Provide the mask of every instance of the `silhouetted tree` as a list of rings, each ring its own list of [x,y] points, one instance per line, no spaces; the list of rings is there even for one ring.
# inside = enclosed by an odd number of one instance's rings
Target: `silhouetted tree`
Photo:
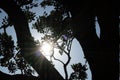
[[[107,79],[112,80],[116,80],[118,76],[117,74],[118,74],[118,52],[118,36],[119,30],[118,32],[119,18],[119,13],[117,3],[117,1],[106,1],[102,0],[97,1],[93,0],[92,1],[88,1],[80,0],[82,1],[66,0],[44,0],[41,4],[44,8],[46,5],[51,6],[49,5],[55,6],[55,10],[58,12],[62,12],[62,14],[68,14],[70,11],[72,22],[72,26],[71,26],[73,33],[74,37],[78,40],[82,47],[84,52],[84,54],[90,66],[90,68],[92,72],[92,79],[95,80],[105,80]],[[101,33],[100,34],[100,38],[96,35],[95,26],[95,17],[97,17],[100,28]],[[56,17],[54,18],[57,20]],[[58,23],[59,21],[59,20],[57,21]],[[62,26],[61,27],[62,29]]]
[[[14,40],[13,42],[11,35],[10,37],[7,33],[4,33],[0,34],[0,57],[1,55],[0,61],[0,65],[3,67],[8,67],[8,69],[10,73],[14,73],[18,70],[20,69],[22,74],[28,75],[25,73],[25,71],[30,70],[32,71],[31,74],[33,73],[32,69],[29,67],[27,66],[29,66],[25,60],[23,60],[23,56],[22,58],[21,54],[15,54],[20,51],[18,50],[16,50],[16,46],[14,46]]]
[[[34,18],[35,14],[31,12],[30,13],[28,9],[33,7],[38,5],[36,4],[34,4],[30,3],[34,0],[29,0],[25,1],[21,0],[17,1],[18,0],[13,1],[15,0],[1,0],[0,3],[0,8],[2,8],[8,15],[10,22],[6,23],[8,24],[2,24],[4,25],[0,28],[5,28],[9,26],[9,24],[15,25],[14,26],[14,27],[16,34],[18,42],[18,46],[17,46],[21,55],[24,57],[25,61],[21,58],[17,56],[17,59],[15,59],[17,64],[18,68],[21,69],[22,72],[24,68],[26,71],[24,73],[28,74],[26,75],[20,75],[20,76],[18,75],[12,76],[5,74],[1,72],[0,71],[1,77],[2,79],[7,80],[5,79],[9,80],[8,79],[12,80],[17,79],[17,77],[21,79],[22,76],[24,80],[26,78],[30,79],[30,78],[34,80],[38,79],[45,80],[55,80],[53,79],[63,80],[63,79],[57,71],[53,67],[50,63],[40,52],[38,54],[37,50],[38,52],[38,47],[37,47],[35,42],[31,35],[28,25],[28,22],[32,22],[30,21],[35,19]],[[38,73],[40,77],[37,78],[33,77],[34,78],[28,77],[28,76],[29,74],[30,76],[31,70],[29,69],[25,69],[26,68],[26,64],[25,60],[26,61],[31,65],[33,66],[33,67]],[[10,67],[15,65],[13,65],[13,62],[10,62],[9,68],[13,73],[13,69]],[[50,72],[57,75],[52,76],[52,74],[47,74],[50,73]],[[21,33],[24,31],[26,34]],[[9,59],[8,57],[9,57],[8,55],[7,58],[5,59]],[[4,60],[5,62],[9,60]],[[24,11],[24,7],[26,8]],[[26,5],[28,6],[23,6]],[[20,8],[23,7],[22,9]],[[6,54],[7,55],[10,53]],[[26,16],[27,14],[27,18]],[[7,45],[6,43],[5,45]],[[8,45],[7,47],[9,47]],[[3,62],[2,60],[1,62]],[[29,4],[31,5],[28,5]]]
[[[53,31],[52,35],[54,35],[56,39],[55,41],[57,40],[64,34],[70,30],[72,31],[74,37],[78,40],[82,47],[83,48],[84,54],[90,66],[90,68],[92,72],[92,79],[95,80],[108,80],[106,79],[112,80],[116,80],[118,76],[117,77],[118,69],[117,71],[118,62],[117,64],[118,59],[117,55],[118,47],[117,48],[118,42],[118,23],[119,25],[118,18],[118,6],[114,6],[118,2],[112,1],[100,1],[102,0],[97,1],[91,0],[93,1],[84,1],[64,0],[45,0],[40,4],[44,7],[46,4],[55,6],[55,10],[51,12],[51,16],[46,14],[38,19],[38,20],[34,27],[35,28],[40,32],[44,33],[44,32],[46,28],[47,27]],[[30,33],[28,26],[28,20],[30,23],[33,19],[34,21],[35,14],[29,11],[30,7],[37,6],[37,4],[29,4],[34,0],[26,0],[28,1],[20,0],[1,0],[0,3],[0,8],[1,8],[7,13],[9,17],[8,22],[7,24],[3,24],[2,28],[6,29],[7,26],[13,24],[15,29],[18,41],[18,46],[20,47],[20,51],[22,55],[35,69],[42,77],[42,79],[50,79],[51,77],[46,78],[45,72],[42,72],[45,74],[41,74],[40,71],[44,68],[45,71],[45,65],[39,66],[43,63],[32,63],[34,62],[42,60],[38,58],[34,55],[30,53],[37,51],[37,47]],[[97,17],[101,32],[100,37],[100,38],[97,37],[95,29],[95,17]],[[9,62],[5,62],[11,57],[14,56],[10,54],[12,56],[4,58],[7,59],[7,60],[0,61],[6,64]],[[49,64],[45,58],[41,58],[45,60],[45,64]],[[32,48],[33,50],[31,51],[25,48]],[[12,51],[12,49],[8,50],[6,47],[8,53],[10,51]],[[26,32],[26,34],[21,33],[22,31]],[[9,54],[5,54],[6,52],[4,52],[4,56],[5,55],[9,55]],[[23,10],[20,10],[22,6]],[[11,62],[12,65],[9,66],[13,66],[13,63]],[[1,75],[5,75],[3,74],[0,72]],[[41,21],[39,21],[40,18]],[[37,54],[36,54],[36,55],[40,56]],[[23,6],[26,5],[25,7]],[[27,17],[25,16],[28,15]],[[35,49],[33,48],[36,47]]]

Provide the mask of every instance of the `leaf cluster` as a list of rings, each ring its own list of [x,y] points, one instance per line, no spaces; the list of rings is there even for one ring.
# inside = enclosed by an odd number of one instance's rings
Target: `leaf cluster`
[[[18,48],[14,45],[14,41],[13,41],[11,36],[6,33],[0,33],[0,66],[5,67],[7,67],[10,73],[14,73],[18,70],[21,70],[21,74],[32,75],[33,71],[31,68],[24,59],[21,55]]]
[[[6,66],[7,65],[9,60],[13,57],[14,53],[13,55],[14,51],[14,41],[13,41],[11,36],[9,36],[5,33],[1,34],[0,35],[0,56],[2,56],[4,57],[0,59],[1,66]]]
[[[16,2],[19,7],[20,5],[20,7],[24,13],[27,19],[28,23],[29,23],[35,20],[36,14],[35,12],[31,11],[31,9],[35,8],[33,7],[38,7],[38,3],[34,0],[15,0],[15,2]],[[8,27],[14,25],[10,22],[12,21],[10,20],[8,15],[7,17],[5,16],[2,20],[2,24],[0,28],[0,29],[3,28],[4,29]],[[0,10],[0,13],[2,13],[2,10]]]
[[[55,4],[55,1],[53,0],[44,0],[40,3],[41,7],[45,7],[44,8],[47,6],[51,6]]]
[[[59,53],[62,55],[64,51],[62,51],[66,49],[66,47],[70,47],[67,45],[70,43],[68,43],[71,38],[73,37],[71,28],[72,24],[72,22],[69,12],[65,12],[65,8],[64,8],[60,5],[58,5],[60,4],[56,2],[58,1],[52,0],[43,0],[43,2],[41,4],[42,7],[50,6],[54,6],[56,8],[52,10],[48,16],[47,12],[43,12],[45,13],[43,15],[38,17],[36,21],[33,25],[34,30],[35,29],[40,33],[42,33],[46,35],[43,37],[47,37],[45,36],[47,35],[51,36],[55,44],[56,42],[57,44],[55,45],[59,45],[59,47],[57,46],[59,49]],[[58,42],[56,41],[60,40],[60,42]]]
[[[24,9],[26,10],[23,10],[24,14],[25,14],[27,19],[29,23],[33,21],[34,20],[35,20],[36,13],[33,12],[29,10]]]
[[[60,35],[63,34],[67,33],[70,29],[71,22],[71,18],[67,17],[68,16],[63,15],[61,11],[52,10],[50,13],[50,15],[47,15],[46,11],[43,16],[39,16],[37,19],[37,21],[33,24],[33,28],[37,30],[39,32],[45,34],[49,32],[52,32],[50,34],[56,37],[62,36]]]
[[[87,73],[86,72],[87,68],[86,65],[82,65],[81,63],[79,63],[75,64],[71,65],[71,66],[74,71],[71,75],[70,78],[70,80],[76,79],[85,80],[87,77]]]

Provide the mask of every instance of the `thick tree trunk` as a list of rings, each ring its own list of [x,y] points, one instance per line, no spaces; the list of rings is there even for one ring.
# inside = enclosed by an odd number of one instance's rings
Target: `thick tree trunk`
[[[79,2],[71,0],[67,0],[68,3],[66,3],[68,8],[71,12],[71,13],[73,20],[73,29],[74,35],[77,39],[81,45],[83,49],[84,54],[89,63],[92,74],[92,80],[116,80],[119,78],[118,71],[118,35],[119,31],[118,26],[118,16],[116,10],[116,8],[113,8],[113,3],[109,1],[109,3],[104,1],[99,0],[99,3],[98,1],[94,2],[87,0],[88,1]],[[95,16],[97,16],[101,31],[100,38],[97,37],[95,29]],[[74,4],[76,5],[73,5]]]
[[[29,29],[27,20],[24,14],[20,8],[20,6],[16,5],[16,3],[12,0],[0,0],[0,7],[8,14],[9,18],[14,25],[14,28],[16,32],[18,43],[18,44],[20,47],[24,47],[23,43],[24,44],[26,43],[24,42],[29,42],[33,39],[31,39],[32,37]]]
[[[38,53],[38,48],[36,48],[34,44],[34,40],[33,40],[29,29],[27,20],[24,14],[20,8],[20,6],[16,5],[17,4],[13,1],[15,0],[0,0],[0,8],[2,8],[8,15],[14,26],[14,28],[16,32],[18,43],[18,44],[21,49],[21,53],[27,62],[36,70],[39,75],[41,79],[42,80],[63,80],[63,78],[59,73],[50,63],[39,51]]]

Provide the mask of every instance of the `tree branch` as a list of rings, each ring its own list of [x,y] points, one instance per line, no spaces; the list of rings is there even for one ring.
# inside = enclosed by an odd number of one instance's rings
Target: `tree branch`
[[[64,65],[64,62],[62,60],[55,58],[54,54],[53,56],[54,60],[56,60],[60,62]]]

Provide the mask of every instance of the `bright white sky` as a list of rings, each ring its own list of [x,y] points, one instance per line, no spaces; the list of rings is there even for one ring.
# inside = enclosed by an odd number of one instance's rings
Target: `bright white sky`
[[[68,70],[69,76],[70,74],[73,70],[72,70],[70,65],[81,62],[82,63],[83,63],[84,65],[85,61],[82,49],[79,43],[76,39],[74,39],[72,44],[71,55],[72,58],[70,63],[67,68],[68,68]],[[45,9],[38,7],[39,8],[34,8],[33,11],[36,12],[37,17],[38,16],[43,14],[44,12],[45,11],[50,12],[51,11],[53,7],[49,7]],[[64,72],[62,64],[56,61],[54,61],[55,67],[60,73],[64,78]],[[41,35],[39,33],[38,34],[36,30],[32,29],[31,30],[32,24],[29,24],[32,35],[35,39],[40,40]],[[12,35],[14,40],[16,41],[14,42],[18,41],[16,39],[16,35],[14,30],[13,27],[9,27],[7,30],[8,34]],[[97,22],[96,24],[96,30],[99,37],[100,33],[100,30],[98,26],[99,26]],[[91,80],[91,74],[90,70],[87,70],[88,75],[88,79],[86,80]],[[8,73],[8,70],[5,68],[0,67],[0,70],[4,72]],[[2,16],[6,15],[4,14],[6,13],[0,13],[0,26],[2,21]],[[65,61],[67,59],[65,55],[63,58],[62,56],[63,61]],[[3,31],[1,28],[0,33]],[[19,72],[20,71],[16,72],[19,73]],[[57,56],[59,55],[58,53]]]

